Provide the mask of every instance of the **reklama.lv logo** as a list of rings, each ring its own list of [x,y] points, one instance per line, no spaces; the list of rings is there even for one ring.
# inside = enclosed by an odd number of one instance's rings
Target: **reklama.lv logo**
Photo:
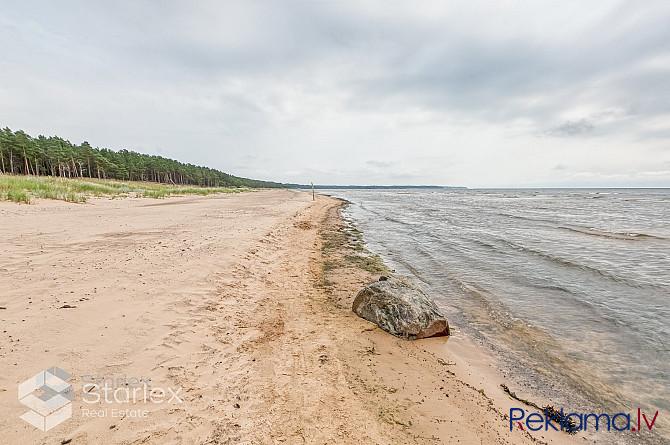
[[[651,431],[658,416],[658,410],[654,415],[650,422],[646,414],[642,412],[639,407],[637,411],[637,426],[631,426],[631,413],[618,413],[611,416],[605,413],[600,414],[590,413],[576,413],[564,414],[563,408],[559,411],[550,412],[550,408],[545,408],[544,414],[536,413],[532,413],[527,416],[524,410],[520,408],[510,408],[510,431],[513,430],[515,421],[521,430],[527,429],[531,431],[548,430],[573,432],[578,431],[587,431],[589,425],[589,421],[593,421],[593,427],[597,432],[600,426],[608,431],[614,430],[617,431],[642,431],[642,426],[641,419],[644,420],[647,428]]]

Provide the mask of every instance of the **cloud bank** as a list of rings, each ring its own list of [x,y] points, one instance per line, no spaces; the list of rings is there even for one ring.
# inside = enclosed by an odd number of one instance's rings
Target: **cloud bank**
[[[136,150],[218,168],[237,175],[285,182],[349,184],[434,184],[479,187],[556,186],[670,186],[670,5],[665,2],[418,2],[82,2],[9,2],[0,11],[0,35],[4,43],[0,66],[0,124],[35,134],[57,134],[76,142],[88,140],[95,145]]]

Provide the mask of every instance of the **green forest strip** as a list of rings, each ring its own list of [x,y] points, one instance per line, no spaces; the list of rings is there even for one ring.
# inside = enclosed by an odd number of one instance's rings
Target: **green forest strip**
[[[32,137],[21,130],[13,131],[5,127],[0,132],[0,173],[13,175],[48,176],[62,178],[112,179],[123,181],[138,181],[168,184],[177,186],[271,188],[290,186],[284,184],[237,177],[215,169],[183,163],[159,156],[143,154],[127,150],[114,151],[106,148],[93,148],[87,141],[77,145],[56,136],[44,136]],[[36,184],[52,184],[48,182]]]

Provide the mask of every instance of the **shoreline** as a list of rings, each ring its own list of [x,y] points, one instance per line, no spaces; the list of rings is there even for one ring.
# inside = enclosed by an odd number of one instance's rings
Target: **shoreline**
[[[458,440],[462,443],[569,443],[582,438],[559,433],[510,431],[505,416],[511,406],[525,408],[501,392],[493,361],[472,341],[459,335],[456,325],[453,336],[409,342],[391,336],[351,312],[351,302],[359,289],[379,276],[359,266],[379,266],[359,259],[339,212],[340,200],[291,191],[261,191],[247,194],[178,197],[157,201],[138,198],[92,200],[85,204],[41,200],[35,207],[0,202],[0,215],[4,221],[5,247],[1,254],[0,319],[4,324],[0,345],[0,427],[6,440],[18,443],[250,443],[401,443],[414,444],[443,443]],[[38,372],[56,365],[71,374],[73,417],[44,433],[18,418],[28,409],[17,401],[17,385]],[[183,402],[175,405],[142,402],[86,405],[82,382],[85,375],[130,379],[148,377],[154,386],[177,391]],[[111,410],[141,409],[147,417],[111,417]],[[107,409],[107,416],[86,417],[81,414],[88,408]]]
[[[341,261],[340,270],[330,265],[327,250],[324,254],[324,268],[326,276],[341,288],[330,292],[335,295],[334,304],[344,312],[343,316],[352,318],[361,324],[361,339],[372,344],[369,350],[375,351],[372,367],[377,369],[367,375],[367,382],[373,382],[381,388],[393,388],[385,395],[386,403],[396,406],[399,424],[407,426],[418,438],[439,438],[434,443],[442,443],[457,439],[465,443],[486,443],[500,441],[507,443],[582,443],[589,435],[569,435],[563,432],[543,431],[534,432],[514,430],[510,433],[508,415],[510,408],[521,408],[528,414],[538,411],[508,396],[499,384],[509,381],[502,373],[499,360],[486,348],[450,321],[451,336],[408,341],[393,337],[372,324],[357,317],[351,310],[351,304],[356,293],[363,285],[376,280],[380,274],[365,271],[358,261]],[[327,233],[321,235],[325,240],[334,232],[327,227],[336,227],[335,231],[350,231],[349,222],[339,213],[342,207],[348,205],[348,201],[338,198],[331,198],[340,201],[336,213],[329,214],[324,224]],[[339,252],[340,258],[352,258],[358,249],[350,248]],[[414,391],[405,382],[400,393],[395,385],[406,381],[409,374]],[[398,369],[395,361],[402,356],[406,369]],[[352,277],[359,278],[359,287],[351,286]],[[479,419],[468,424],[467,417]],[[453,416],[453,410],[458,411],[457,420]],[[329,254],[338,256],[337,251]]]
[[[398,239],[394,239],[393,232],[374,231],[384,226],[381,221],[392,216],[383,206],[368,206],[371,195],[342,195],[360,202],[361,207],[345,211],[346,218],[372,232],[365,235],[385,256],[391,266],[425,284],[447,314],[450,324],[459,327],[463,336],[483,349],[488,356],[496,363],[498,383],[506,385],[514,395],[540,406],[552,406],[559,410],[564,408],[566,413],[607,413],[611,416],[623,412],[637,419],[638,407],[653,417],[655,408],[648,411],[644,406],[628,403],[631,399],[622,399],[616,385],[608,389],[603,385],[598,386],[599,381],[587,378],[595,372],[587,367],[584,373],[568,358],[550,353],[545,361],[540,350],[542,336],[523,335],[531,332],[522,320],[512,326],[502,323],[496,323],[498,314],[475,307],[475,303],[463,299],[457,290],[444,291],[448,286],[439,284],[441,279],[439,270],[427,276],[428,270],[416,270],[406,262],[414,258],[421,265],[421,257],[397,246],[411,246],[412,235],[405,236],[402,230],[398,230]],[[600,443],[663,443],[664,425],[657,421],[653,431],[648,431],[644,423],[642,432],[615,433],[595,432],[592,418],[586,432],[580,432],[577,436]],[[430,258],[424,265],[439,256],[439,251],[431,251],[432,245],[419,243],[429,252],[423,256]],[[476,310],[474,321],[480,326],[476,329],[471,323]],[[630,426],[639,428],[636,422],[631,421]],[[519,344],[525,341],[524,348],[519,348]],[[659,410],[660,419],[665,413]],[[558,345],[559,339],[552,344]],[[425,238],[417,237],[425,242]],[[464,272],[456,267],[456,271]]]

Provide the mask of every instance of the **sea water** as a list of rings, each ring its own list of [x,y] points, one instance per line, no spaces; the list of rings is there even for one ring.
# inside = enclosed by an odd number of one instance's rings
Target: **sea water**
[[[368,247],[397,272],[415,276],[448,314],[451,323],[475,336],[502,357],[510,385],[525,394],[533,392],[548,401],[569,410],[595,410],[659,412],[660,433],[666,436],[670,417],[670,189],[515,189],[509,190],[397,189],[393,190],[333,190],[326,193],[351,201],[344,214],[361,230]]]

